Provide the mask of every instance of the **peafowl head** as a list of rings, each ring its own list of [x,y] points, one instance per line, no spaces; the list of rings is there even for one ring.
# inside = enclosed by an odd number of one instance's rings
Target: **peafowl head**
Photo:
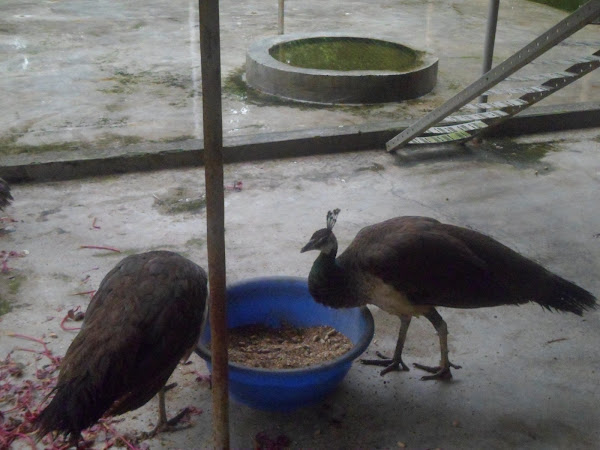
[[[337,240],[332,230],[336,222],[340,209],[337,208],[332,211],[328,211],[326,221],[326,228],[316,231],[312,236],[307,244],[301,249],[301,253],[312,250],[318,250],[326,254],[335,256],[338,247]]]

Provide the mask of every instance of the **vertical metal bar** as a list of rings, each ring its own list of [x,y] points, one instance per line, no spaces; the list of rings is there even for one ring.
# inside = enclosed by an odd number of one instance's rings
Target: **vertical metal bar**
[[[224,225],[223,139],[222,128],[221,77],[219,11],[219,0],[199,0],[200,38],[203,111],[204,151],[207,210],[207,243],[210,298],[209,315],[211,330],[213,421],[213,430],[214,448],[219,449],[229,449],[228,362],[227,348],[228,334],[226,318],[226,279]]]
[[[283,33],[284,35],[284,0],[278,0],[278,34],[282,35]]]
[[[486,73],[491,69],[492,65],[498,17],[498,13],[500,0],[490,0],[489,4],[487,26],[484,47],[483,60],[482,75]],[[480,103],[487,103],[487,95],[482,95],[479,100]]]

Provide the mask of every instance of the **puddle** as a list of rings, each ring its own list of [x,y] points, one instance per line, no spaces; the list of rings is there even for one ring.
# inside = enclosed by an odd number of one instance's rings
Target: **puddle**
[[[178,214],[187,212],[190,213],[197,214],[203,211],[206,206],[206,198],[204,193],[199,195],[196,190],[186,187],[177,187],[169,189],[166,193],[160,194],[154,194],[155,199],[153,205],[161,214],[168,215]]]
[[[11,270],[11,273],[7,274],[2,274],[2,280],[0,280],[0,316],[1,316],[13,310],[19,299],[18,294],[22,283],[26,280],[26,276],[21,273],[16,273]]]
[[[385,170],[385,166],[381,164],[377,163],[372,163],[371,165],[367,166],[360,167],[355,170],[357,172],[367,171],[376,172],[380,172]]]
[[[37,219],[36,218],[36,222],[44,222],[48,221],[48,216],[59,213],[61,210],[60,206],[59,208],[49,209],[51,210],[45,210],[41,211]]]
[[[550,142],[538,143],[517,143],[509,139],[499,139],[501,140],[488,141],[484,142],[478,147],[473,148],[476,155],[483,159],[507,163],[517,168],[535,168],[540,173],[552,171],[552,166],[548,162],[542,161],[548,153],[559,151],[559,148],[554,144]]]
[[[534,169],[537,176],[553,171],[553,165],[543,159],[550,153],[560,151],[559,146],[552,142],[534,143],[517,143],[510,139],[505,139],[495,139],[476,144],[469,142],[465,145],[457,144],[452,145],[424,146],[420,148],[416,146],[410,146],[396,153],[395,158],[397,164],[405,167],[446,160],[476,160],[497,163],[508,164],[518,169]]]

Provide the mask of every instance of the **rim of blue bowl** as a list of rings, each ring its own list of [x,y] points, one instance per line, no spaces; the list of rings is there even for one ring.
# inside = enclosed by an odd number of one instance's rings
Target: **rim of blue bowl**
[[[300,368],[280,369],[256,368],[229,361],[228,365],[234,368],[241,373],[255,373],[257,374],[276,373],[283,376],[296,376],[305,373],[313,373],[330,370],[334,367],[347,362],[351,362],[364,352],[372,340],[374,333],[374,320],[370,311],[367,306],[360,307],[362,318],[366,321],[367,331],[350,351],[336,358],[320,364]],[[246,279],[226,286],[228,290],[251,283],[269,281],[298,281],[308,283],[306,278],[290,276],[272,276],[270,277],[258,277]],[[195,348],[195,353],[209,363],[211,362],[211,352],[206,346],[198,342]]]

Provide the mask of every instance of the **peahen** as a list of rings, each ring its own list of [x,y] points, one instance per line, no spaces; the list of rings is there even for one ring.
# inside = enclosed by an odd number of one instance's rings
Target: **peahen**
[[[400,317],[401,325],[393,358],[363,360],[363,363],[384,366],[381,376],[393,370],[410,370],[402,360],[403,347],[412,317],[423,315],[431,322],[439,336],[441,357],[439,366],[431,367],[413,364],[417,367],[433,374],[422,379],[448,379],[452,377],[451,368],[461,368],[449,362],[446,324],[435,307],[476,308],[536,302],[546,309],[570,312],[581,316],[585,310],[597,308],[597,301],[591,293],[553,273],[488,236],[469,229],[442,223],[432,218],[411,216],[394,218],[363,228],[344,252],[336,258],[338,244],[332,230],[339,212],[337,208],[327,213],[327,227],[316,231],[301,251],[318,250],[320,254],[312,265],[308,281],[310,293],[316,301],[335,308],[360,306],[369,303]]]
[[[201,267],[176,253],[164,251],[154,251],[126,257],[105,276],[87,309],[81,330],[70,345],[62,362],[53,399],[39,415],[37,421],[39,438],[54,430],[78,442],[82,430],[92,425],[102,417],[117,415],[139,408],[151,399],[155,394],[159,393],[159,421],[154,432],[168,428],[164,402],[164,386],[179,361],[188,358],[200,335],[207,294],[207,275]]]
[[[10,187],[6,181],[1,178],[0,179],[0,210],[2,210],[7,206],[10,204],[13,199],[11,192]]]

